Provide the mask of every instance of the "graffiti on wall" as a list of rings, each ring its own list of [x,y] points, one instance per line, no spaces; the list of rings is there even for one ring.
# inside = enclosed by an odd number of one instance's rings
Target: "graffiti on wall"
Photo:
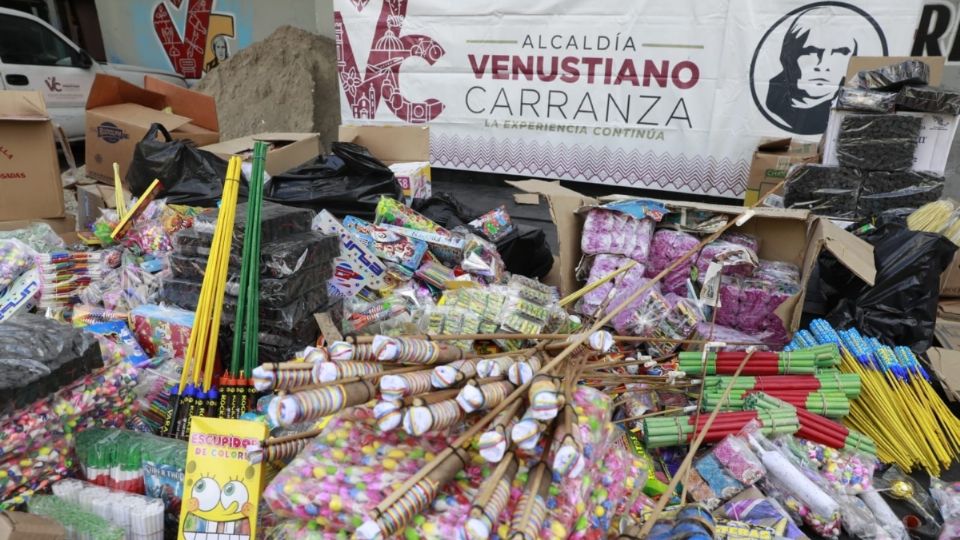
[[[198,79],[228,58],[231,53],[231,45],[236,39],[235,17],[229,13],[214,11],[215,0],[160,0],[153,9],[153,28],[166,56],[174,70],[188,79]]]

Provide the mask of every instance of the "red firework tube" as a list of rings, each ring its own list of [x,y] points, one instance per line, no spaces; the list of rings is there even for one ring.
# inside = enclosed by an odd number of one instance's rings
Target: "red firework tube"
[[[742,374],[747,375],[765,376],[778,374],[780,369],[778,365],[760,366],[755,366],[752,364],[748,364],[744,369]],[[717,375],[734,375],[739,367],[739,364],[731,364],[727,365],[721,364],[717,364],[715,370]]]
[[[797,415],[801,425],[806,425],[818,429],[836,434],[844,438],[850,434],[849,430],[843,425],[821,416],[811,413],[807,410],[797,408]]]
[[[812,430],[808,427],[801,424],[801,427],[797,431],[796,436],[802,438],[837,449],[842,449],[846,444],[843,438],[839,439],[834,435]]]
[[[757,411],[751,410],[749,411],[736,411],[723,413],[719,413],[716,417],[714,424],[720,423],[730,420],[743,420],[748,421],[757,418]],[[699,415],[691,415],[688,419],[688,425],[703,425],[708,419],[711,414],[703,414]]]
[[[739,363],[750,353],[743,351],[733,351],[731,352],[717,352],[715,358],[717,362],[734,362]],[[763,351],[765,352],[754,352],[748,363],[749,366],[759,362],[766,361],[779,362],[780,358],[779,353],[775,352]]]

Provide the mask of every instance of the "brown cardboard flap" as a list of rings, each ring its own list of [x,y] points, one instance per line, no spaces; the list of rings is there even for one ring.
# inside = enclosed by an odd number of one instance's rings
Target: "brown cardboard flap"
[[[166,106],[166,99],[164,95],[141,88],[116,77],[102,74],[97,74],[90,91],[86,105],[87,110],[105,106],[126,103],[138,104],[153,109],[159,110]]]
[[[132,103],[122,103],[98,108],[96,113],[128,124],[147,129],[154,123],[162,124],[169,131],[173,131],[189,123],[190,119],[186,117],[164,112],[141,105]]]
[[[50,119],[42,94],[36,91],[5,91],[0,93],[0,120],[35,121],[46,121]]]
[[[144,89],[166,96],[166,106],[170,106],[175,114],[189,117],[195,125],[214,131],[219,131],[219,126],[215,100],[212,96],[184,88],[146,75],[144,81]]]
[[[388,165],[403,162],[422,162],[430,160],[430,147],[429,128],[425,126],[397,126],[373,125],[369,126],[341,125],[339,129],[339,141],[344,142],[352,142],[366,147],[373,156]]]
[[[769,139],[763,139],[757,147],[757,150],[761,152],[785,152],[789,150],[793,139],[789,138]]]
[[[931,347],[927,352],[931,368],[934,373],[940,381],[945,390],[945,394],[953,401],[960,399],[960,351]]]
[[[816,220],[815,229],[815,240],[818,234],[823,241],[823,247],[837,258],[839,262],[845,266],[866,283],[871,286],[875,284],[876,272],[874,261],[874,251],[873,246],[848,232],[835,225],[828,219],[821,218]]]
[[[859,71],[877,69],[909,60],[919,60],[925,63],[930,67],[929,84],[933,86],[939,86],[942,82],[946,58],[942,57],[918,56],[883,57],[875,56],[854,56],[849,59],[846,77],[846,81],[850,81]]]
[[[67,533],[63,526],[55,520],[42,516],[20,512],[6,511],[0,513],[0,538],[40,540],[58,540],[67,538]]]

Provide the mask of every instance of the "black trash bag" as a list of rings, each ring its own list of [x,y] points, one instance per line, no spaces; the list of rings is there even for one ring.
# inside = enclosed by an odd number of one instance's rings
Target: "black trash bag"
[[[271,178],[264,187],[264,199],[282,204],[319,211],[324,209],[341,218],[347,215],[353,215],[372,222],[380,197],[385,195],[398,200],[402,198],[401,187],[388,167],[371,155],[365,147],[356,144],[338,142],[333,144],[333,155],[321,156],[309,162]]]
[[[154,122],[141,141],[137,143],[131,163],[126,175],[126,184],[136,198],[143,194],[155,179],[159,179],[162,186],[158,198],[166,198],[168,203],[207,207],[216,206],[221,197],[228,164],[226,160],[212,153],[198,149],[190,140],[174,140],[164,126]],[[241,184],[241,196],[245,198],[245,186]],[[157,135],[162,135],[164,139],[158,139]]]
[[[887,224],[862,237],[874,246],[874,254],[877,273],[874,287],[866,285],[828,254],[821,255],[820,268],[821,290],[828,300],[837,301],[836,307],[825,317],[837,328],[853,326],[866,335],[875,337],[885,344],[907,346],[920,355],[932,345],[939,295],[940,276],[952,259],[957,247],[940,234],[911,231],[895,224]]]
[[[553,255],[543,230],[532,226],[514,223],[516,229],[495,244],[508,272],[534,278],[544,278],[550,271],[554,263]]]
[[[449,231],[458,227],[467,227],[468,223],[479,217],[482,213],[466,206],[453,195],[446,192],[440,192],[426,199],[414,200],[413,209]]]

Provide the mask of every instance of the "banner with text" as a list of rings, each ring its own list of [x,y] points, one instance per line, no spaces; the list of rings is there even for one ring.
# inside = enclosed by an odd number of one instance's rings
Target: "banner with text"
[[[850,56],[909,55],[921,10],[921,0],[806,1],[792,0],[637,0],[529,0],[521,3],[510,0],[334,0],[343,123],[430,123],[433,166],[730,197],[742,196],[753,148],[762,136],[816,137],[825,130],[830,104],[843,78]]]

